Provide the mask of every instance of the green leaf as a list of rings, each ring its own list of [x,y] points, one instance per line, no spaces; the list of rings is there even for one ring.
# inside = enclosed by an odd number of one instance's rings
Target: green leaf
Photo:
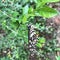
[[[59,2],[60,0],[40,0],[45,3],[54,2]]]
[[[23,8],[23,14],[26,14],[24,15],[28,14],[29,7],[28,4]]]
[[[46,39],[44,37],[40,37],[38,41],[40,43],[45,43]]]
[[[36,47],[41,48],[43,47],[41,46],[43,46],[45,42],[45,38],[44,37],[40,37],[37,43],[36,42]]]
[[[35,12],[33,8],[31,6],[28,11],[29,16],[34,16],[34,12]]]
[[[55,60],[60,60],[60,56],[59,56],[55,58],[57,59]]]
[[[42,44],[38,43],[37,42],[36,47],[41,48],[42,46]]]
[[[40,16],[44,16],[42,17],[48,18],[52,17],[58,14],[57,11],[52,8],[46,6],[41,8],[36,11],[35,15]]]
[[[28,16],[24,15],[22,18],[22,23],[24,23],[24,25],[27,21]]]
[[[57,48],[54,50],[59,51],[60,51],[60,48]]]

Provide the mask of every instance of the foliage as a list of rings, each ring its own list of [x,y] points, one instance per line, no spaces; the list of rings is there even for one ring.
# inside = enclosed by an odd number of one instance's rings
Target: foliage
[[[59,56],[55,58],[57,59],[55,60],[60,60],[60,56]]]
[[[40,48],[44,45],[45,41],[45,38],[44,37],[40,37],[37,43],[36,42],[36,46]]]
[[[60,0],[43,0],[45,1],[41,0],[0,0],[0,30],[4,32],[1,33],[0,39],[0,43],[1,41],[0,46],[0,60],[27,60],[28,58],[29,53],[26,45],[28,44],[28,32],[27,25],[30,23],[32,23],[37,26],[40,31],[42,32],[46,29],[45,26],[45,20],[43,20],[40,18],[36,21],[40,20],[39,21],[39,23],[35,22],[35,24],[34,23],[35,20],[34,20],[36,16],[38,17],[42,16],[44,18],[49,18],[54,16],[58,14],[56,10],[51,8],[46,5],[47,3],[52,2],[57,2]],[[41,37],[38,42],[40,43],[38,44],[42,43],[45,43],[45,39],[42,35],[42,39]],[[43,23],[42,27],[41,25]],[[41,23],[41,19],[42,21]]]

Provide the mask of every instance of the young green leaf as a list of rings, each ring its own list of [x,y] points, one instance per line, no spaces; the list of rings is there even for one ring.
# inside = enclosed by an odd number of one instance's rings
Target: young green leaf
[[[27,22],[27,18],[28,18],[25,14],[22,18],[22,23],[26,23]]]
[[[40,43],[45,43],[45,41],[46,41],[44,37],[40,37],[38,41]]]
[[[37,10],[35,14],[36,15],[46,17],[44,18],[49,18],[57,15],[58,14],[57,11],[52,8],[51,8],[47,6],[43,7]]]
[[[42,44],[38,43],[37,42],[36,47],[41,48],[42,46]]]

